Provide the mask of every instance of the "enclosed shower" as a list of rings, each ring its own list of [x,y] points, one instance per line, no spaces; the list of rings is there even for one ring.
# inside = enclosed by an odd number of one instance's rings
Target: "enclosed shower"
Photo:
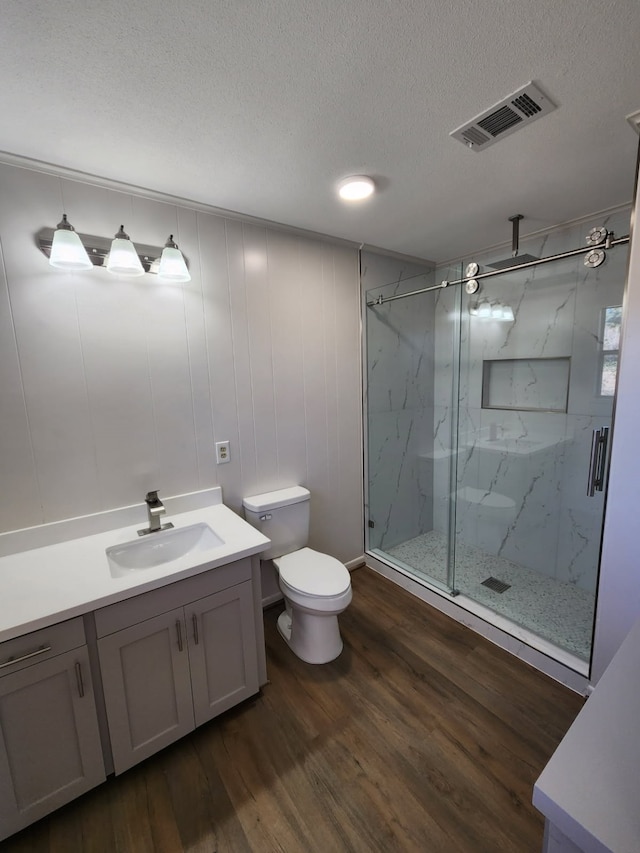
[[[626,274],[629,210],[620,211],[526,240],[526,254],[512,257],[508,248],[479,255],[430,270],[372,253],[362,253],[362,270],[365,347],[366,513],[368,553],[395,571],[450,599],[584,675],[588,674],[593,628],[624,286]]]

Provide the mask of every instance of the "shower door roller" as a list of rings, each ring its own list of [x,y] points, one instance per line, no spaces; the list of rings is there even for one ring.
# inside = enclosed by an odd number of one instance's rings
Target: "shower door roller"
[[[604,487],[606,470],[606,455],[609,431],[608,426],[593,430],[587,493],[588,497],[593,497],[596,491],[603,491]]]
[[[606,259],[606,253],[601,249],[595,249],[590,251],[589,251],[584,260],[584,266],[591,268],[598,268]]]

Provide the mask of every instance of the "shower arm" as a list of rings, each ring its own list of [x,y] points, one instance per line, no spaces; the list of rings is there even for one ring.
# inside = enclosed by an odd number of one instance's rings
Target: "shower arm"
[[[508,218],[511,223],[512,221],[512,257],[514,258],[518,256],[519,246],[519,222],[524,218],[522,214],[518,214]]]
[[[440,284],[427,287],[408,292],[387,297],[379,296],[375,299],[366,303],[368,307],[377,306],[389,302],[428,292],[466,283],[467,281],[484,279],[509,273],[518,270],[534,267],[551,262],[600,250],[609,249],[619,245],[623,245],[629,242],[629,235],[615,239],[612,232],[608,232],[606,238],[601,243],[559,253],[548,257],[536,259],[528,262],[514,264],[513,266],[465,277],[452,281],[443,280]],[[518,223],[514,221],[514,236],[517,236]]]

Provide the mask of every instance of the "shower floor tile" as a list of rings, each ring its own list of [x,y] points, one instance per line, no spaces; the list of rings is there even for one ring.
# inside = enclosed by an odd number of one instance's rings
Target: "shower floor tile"
[[[457,544],[456,549],[456,569],[455,586],[461,593],[585,661],[589,660],[590,655],[594,609],[594,595],[574,585],[560,582],[552,578],[522,567],[506,559],[488,554],[468,546]],[[434,579],[446,584],[447,539],[445,535],[436,531],[431,531],[389,549],[386,553],[405,564],[420,578],[427,580]],[[510,588],[501,594],[481,585],[490,576],[510,584]]]

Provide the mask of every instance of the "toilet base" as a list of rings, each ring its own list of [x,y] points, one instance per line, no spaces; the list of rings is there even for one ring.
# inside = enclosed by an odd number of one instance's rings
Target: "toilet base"
[[[337,658],[343,650],[343,644],[339,630],[337,615],[333,614],[314,614],[295,609],[291,609],[289,604],[286,610],[281,613],[277,621],[277,625],[279,633],[297,657],[310,664],[322,664],[327,663]]]
[[[292,621],[289,612],[285,609],[278,618],[277,623],[278,632],[287,643],[289,643],[291,638],[291,631]]]

